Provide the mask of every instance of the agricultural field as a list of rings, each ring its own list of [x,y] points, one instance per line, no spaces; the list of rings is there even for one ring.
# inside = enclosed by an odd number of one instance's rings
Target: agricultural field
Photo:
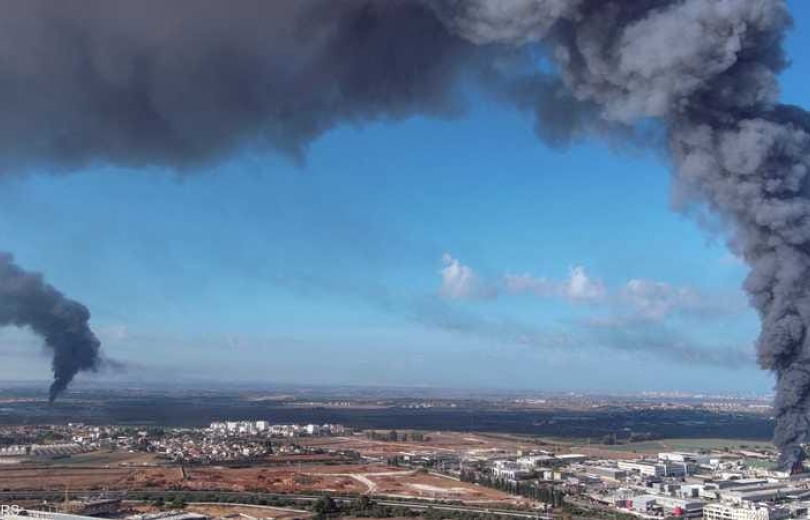
[[[494,456],[500,454],[513,454],[519,451],[526,452],[539,449],[564,449],[568,446],[554,445],[543,440],[526,437],[472,433],[432,431],[419,432],[423,440],[393,441],[369,439],[366,435],[359,434],[348,436],[298,439],[299,443],[307,446],[333,450],[348,450],[355,451],[366,457],[385,459],[396,455],[426,453],[451,453],[469,457],[484,456]],[[407,430],[401,430],[397,433],[407,435],[410,440],[414,432]],[[378,434],[385,435],[387,431],[379,430]]]
[[[663,440],[648,441],[610,446],[598,445],[599,450],[625,453],[650,454],[665,451],[683,451],[690,452],[704,450],[714,451],[747,449],[752,450],[775,449],[771,443],[766,441],[757,441],[738,439],[661,439]]]
[[[49,461],[45,460],[36,462],[36,466],[48,466],[101,467],[157,466],[164,466],[169,464],[169,462],[152,453],[134,453],[126,451],[111,451],[103,450],[73,455],[68,458],[57,459]]]

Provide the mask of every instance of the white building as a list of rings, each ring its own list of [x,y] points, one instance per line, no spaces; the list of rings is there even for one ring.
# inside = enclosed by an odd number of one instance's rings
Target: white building
[[[496,478],[513,481],[521,479],[529,476],[531,472],[525,470],[521,465],[514,461],[504,460],[498,460],[494,462],[493,470],[493,474]]]
[[[561,455],[557,455],[556,458],[558,461],[564,464],[579,463],[586,462],[587,458],[584,454],[563,454]]]
[[[620,481],[626,478],[627,472],[626,470],[610,466],[589,466],[585,468],[586,473],[600,479],[605,479],[613,481]]]
[[[619,461],[617,464],[618,468],[647,477],[674,477],[683,476],[689,474],[690,469],[687,463],[676,463],[665,461],[631,460],[633,461]]]
[[[719,503],[707,504],[703,509],[703,516],[705,520],[779,520],[788,517],[789,511],[784,508],[777,508],[762,504],[735,505]]]
[[[529,471],[542,467],[548,467],[553,465],[556,460],[554,456],[544,455],[531,455],[527,456],[524,456],[517,459],[517,463],[525,469]]]
[[[0,448],[0,457],[11,457],[24,456],[28,453],[26,447],[22,446],[10,446],[6,447]]]
[[[658,454],[658,460],[679,463],[688,463],[700,465],[709,465],[711,460],[710,456],[701,454],[685,452],[662,452]]]

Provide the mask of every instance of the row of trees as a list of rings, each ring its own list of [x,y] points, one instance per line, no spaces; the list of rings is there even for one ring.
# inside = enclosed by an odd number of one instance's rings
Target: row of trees
[[[609,445],[615,445],[625,443],[636,443],[662,439],[663,435],[659,433],[649,432],[631,432],[625,435],[623,432],[620,436],[615,432],[605,435],[601,440],[602,444]]]
[[[312,509],[315,514],[312,520],[324,520],[328,518],[348,517],[361,518],[395,518],[416,517],[431,520],[503,520],[501,516],[489,513],[480,513],[465,511],[459,511],[437,510],[430,507],[423,511],[415,511],[405,506],[390,506],[378,504],[367,496],[362,496],[352,501],[340,503],[325,495],[315,503]]]
[[[419,432],[403,433],[401,434],[395,430],[391,430],[386,433],[380,432],[373,430],[366,431],[366,436],[368,439],[380,441],[401,442],[406,442],[409,440],[416,442],[426,442],[430,440],[430,437],[424,435],[423,433]]]
[[[258,493],[254,495],[210,492],[198,492],[191,491],[184,493],[178,493],[170,497],[166,497],[161,494],[153,494],[149,492],[130,492],[128,498],[143,500],[163,509],[183,509],[187,503],[194,502],[234,503],[278,507],[287,507],[300,506],[300,501],[296,499],[270,496],[265,498]]]

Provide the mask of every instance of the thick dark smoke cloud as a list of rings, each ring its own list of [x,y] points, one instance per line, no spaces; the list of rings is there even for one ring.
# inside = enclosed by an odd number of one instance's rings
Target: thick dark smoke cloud
[[[89,327],[90,314],[87,308],[81,304],[66,297],[44,281],[41,275],[27,272],[15,264],[10,255],[0,253],[0,326],[12,326],[29,329],[42,338],[53,354],[52,369],[55,378],[50,389],[50,399],[54,400],[67,386],[79,371],[95,370],[100,362],[99,355],[100,343]]]
[[[559,146],[587,135],[630,141],[649,124],[663,129],[681,203],[711,208],[730,229],[730,244],[753,268],[745,286],[763,322],[758,349],[760,364],[777,375],[776,442],[783,448],[783,463],[791,465],[810,434],[810,213],[808,177],[810,143],[808,117],[800,108],[779,106],[777,74],[786,66],[781,40],[791,23],[784,0],[445,0],[180,0],[171,2],[114,0],[2,0],[3,15],[0,30],[0,164],[6,173],[37,166],[63,172],[96,162],[127,166],[156,165],[186,170],[245,148],[272,149],[301,156],[309,142],[337,124],[409,117],[414,114],[452,116],[463,107],[462,94],[470,81],[536,115],[539,136]]]
[[[424,4],[411,0],[297,0],[269,1],[261,0],[97,1],[2,0],[3,17],[0,28],[0,156],[7,170],[34,162],[67,170],[98,161],[127,166],[156,165],[184,168],[215,159],[242,147],[269,148],[301,156],[307,143],[338,123],[404,118],[413,114],[450,115],[459,111],[458,78],[473,54],[482,53],[447,31]]]

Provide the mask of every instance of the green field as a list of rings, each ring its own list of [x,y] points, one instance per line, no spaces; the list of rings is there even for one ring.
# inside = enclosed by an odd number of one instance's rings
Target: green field
[[[145,453],[130,453],[123,451],[99,451],[73,455],[69,457],[45,460],[35,460],[32,465],[41,466],[65,466],[114,467],[124,465],[132,465],[136,466],[146,464],[152,465],[157,464],[159,465],[166,464],[166,461],[158,459],[155,454]]]
[[[641,442],[599,447],[603,449],[620,452],[653,453],[664,451],[684,451],[688,452],[702,450],[722,450],[726,448],[730,450],[743,449],[755,450],[766,449],[774,449],[773,445],[769,442],[734,439],[664,439],[660,440]]]

